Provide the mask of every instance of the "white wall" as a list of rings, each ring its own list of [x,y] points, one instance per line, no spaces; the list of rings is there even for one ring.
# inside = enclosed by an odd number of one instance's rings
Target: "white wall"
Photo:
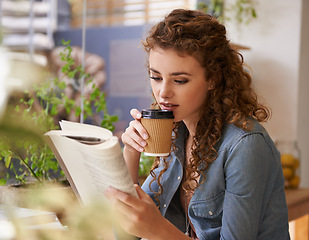
[[[248,25],[243,25],[239,26],[235,21],[228,21],[225,23],[227,27],[228,35],[232,42],[245,45],[251,48],[242,52],[246,62],[250,65],[253,70],[253,83],[257,92],[262,98],[265,104],[272,109],[272,117],[270,121],[264,125],[274,140],[297,140],[302,154],[301,179],[301,186],[309,186],[309,176],[305,176],[309,163],[307,138],[309,137],[308,125],[309,121],[308,95],[306,90],[309,90],[308,86],[309,66],[309,55],[308,45],[304,44],[308,41],[308,31],[301,23],[309,19],[302,18],[302,2],[307,6],[309,1],[303,0],[258,0],[256,5],[258,18],[254,20]],[[228,4],[235,1],[227,0]],[[306,31],[306,35],[301,34]],[[300,47],[308,48],[306,50]]]

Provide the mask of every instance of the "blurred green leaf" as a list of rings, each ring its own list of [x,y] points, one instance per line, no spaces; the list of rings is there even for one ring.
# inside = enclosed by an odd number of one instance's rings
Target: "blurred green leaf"
[[[4,159],[5,163],[5,167],[8,168],[9,168],[9,166],[11,162],[12,156],[10,155],[6,156]]]
[[[2,186],[6,185],[7,181],[5,178],[0,178],[0,185]]]

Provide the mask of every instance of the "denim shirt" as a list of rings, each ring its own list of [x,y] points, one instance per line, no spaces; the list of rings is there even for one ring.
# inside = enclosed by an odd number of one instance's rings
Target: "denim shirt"
[[[200,182],[204,180],[194,193],[188,207],[188,215],[195,229],[197,237],[201,240],[226,240],[230,239],[241,240],[283,240],[290,239],[288,227],[288,215],[284,187],[284,179],[280,159],[280,155],[274,144],[264,128],[257,121],[252,121],[253,127],[252,131],[245,131],[232,124],[227,124],[220,140],[216,145],[217,158],[204,173],[205,179],[200,178]],[[162,214],[171,222],[182,231],[185,232],[186,219],[179,201],[178,191],[183,175],[183,164],[185,160],[184,151],[185,147],[184,142],[187,129],[184,124],[179,128],[178,137],[175,143],[177,150],[170,155],[168,170],[164,173],[161,179],[163,190],[159,198],[159,204],[155,199],[153,191],[158,191],[159,187],[156,181],[151,184],[152,192],[149,188],[149,184],[152,179],[151,175],[147,178],[142,187],[144,191],[150,195],[159,208]],[[164,166],[160,166],[155,172],[157,175]]]

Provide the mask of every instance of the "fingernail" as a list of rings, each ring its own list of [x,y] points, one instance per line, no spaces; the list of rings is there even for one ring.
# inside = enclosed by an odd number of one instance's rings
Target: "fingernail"
[[[142,152],[145,150],[143,148],[139,148],[139,151]]]
[[[141,142],[142,147],[143,146],[146,146],[147,142],[146,144],[146,141],[145,141]]]
[[[144,134],[143,137],[144,139],[148,139],[148,135],[146,134]]]
[[[138,117],[136,118],[140,118],[141,116],[141,114],[139,112],[136,116]]]

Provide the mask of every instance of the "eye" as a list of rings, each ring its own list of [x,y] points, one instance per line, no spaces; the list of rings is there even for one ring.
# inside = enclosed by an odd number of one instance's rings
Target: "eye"
[[[188,82],[188,80],[184,79],[186,80],[175,80],[174,79],[175,83],[180,84],[184,84]]]
[[[162,79],[161,77],[150,76],[150,80],[151,79],[155,81],[158,81]]]

